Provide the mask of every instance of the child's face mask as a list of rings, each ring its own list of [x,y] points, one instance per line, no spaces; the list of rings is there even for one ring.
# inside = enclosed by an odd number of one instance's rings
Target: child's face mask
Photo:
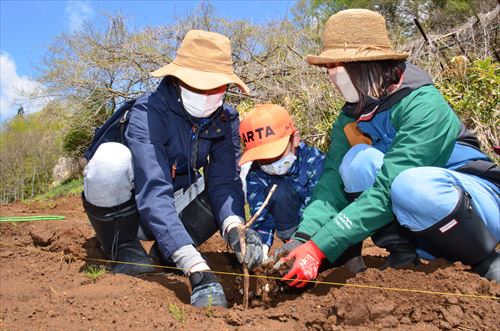
[[[285,175],[296,160],[296,156],[291,152],[284,156],[280,159],[272,163],[264,165],[260,165],[261,169],[265,172],[270,175]]]
[[[353,103],[357,103],[359,100],[359,95],[352,82],[348,74],[343,66],[337,66],[333,68],[328,68],[328,73],[330,81],[337,87],[346,100],[348,102]]]
[[[180,85],[182,102],[185,109],[190,115],[196,118],[208,118],[222,105],[225,91],[217,93],[211,94],[202,94],[191,91],[187,89]]]

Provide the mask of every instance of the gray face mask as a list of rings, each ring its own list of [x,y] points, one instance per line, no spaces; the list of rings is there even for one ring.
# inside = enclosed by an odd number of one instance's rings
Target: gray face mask
[[[291,151],[290,153],[286,155],[280,159],[272,163],[265,165],[260,165],[260,168],[265,172],[270,175],[285,175],[289,170],[297,158],[296,157]]]

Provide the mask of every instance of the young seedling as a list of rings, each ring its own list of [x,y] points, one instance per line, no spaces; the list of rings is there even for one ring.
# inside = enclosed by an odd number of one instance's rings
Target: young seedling
[[[102,277],[106,273],[106,269],[103,266],[91,265],[87,267],[83,272],[85,276],[86,277],[95,282],[98,278]]]
[[[174,318],[175,319],[180,322],[182,323],[185,319],[185,311],[183,308],[179,308],[176,304],[172,303],[170,303],[169,306],[169,311]]]
[[[214,313],[213,304],[213,296],[211,295],[209,295],[208,300],[208,304],[205,308],[205,315],[210,318],[211,317],[212,317]]]

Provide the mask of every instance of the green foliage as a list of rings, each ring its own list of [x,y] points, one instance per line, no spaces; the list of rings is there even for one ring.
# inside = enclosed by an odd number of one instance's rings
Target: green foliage
[[[462,57],[458,57],[454,59],[451,68],[444,72],[442,80],[438,85],[439,89],[455,111],[464,122],[468,128],[472,129],[483,143],[483,149],[488,152],[490,156],[494,156],[491,146],[497,145],[500,140],[500,91],[498,87],[500,86],[500,64],[489,58],[482,60],[476,60],[472,64]]]
[[[83,153],[90,143],[94,134],[96,128],[103,124],[108,117],[113,113],[113,105],[108,102],[106,93],[102,90],[96,89],[91,92],[91,95],[80,101],[79,108],[75,113],[65,134],[62,140],[62,146],[66,155],[73,157],[81,157]],[[78,105],[78,100],[74,102]]]
[[[315,86],[323,93],[322,108],[311,108],[311,100],[308,100],[308,95],[295,95],[285,98],[283,105],[292,113],[296,127],[300,130],[302,140],[309,144],[317,147],[323,151],[327,151],[330,144],[330,133],[333,123],[338,115],[341,108],[344,103],[343,98],[336,92],[334,88],[329,82],[325,82],[322,86]]]
[[[184,308],[180,307],[173,303],[170,303],[169,306],[169,311],[174,318],[176,320],[182,323],[183,322],[185,321],[186,316]]]
[[[66,153],[70,155],[81,155],[82,153],[88,145],[92,138],[92,134],[88,128],[83,127],[74,125],[76,126],[70,127],[70,128],[63,138],[63,148]]]
[[[60,142],[62,129],[65,123],[65,112],[61,104],[53,103],[48,105],[39,113],[19,115],[4,123],[0,131],[0,182],[2,183],[0,201],[7,202],[19,199],[24,200],[46,191],[51,182],[52,170],[61,152]]]
[[[83,178],[73,179],[69,181],[60,184],[39,195],[35,196],[34,200],[42,201],[52,199],[57,197],[69,195],[80,194],[83,190]]]
[[[99,278],[105,275],[106,274],[106,270],[104,266],[90,265],[88,266],[87,266],[83,272],[84,276],[88,278],[94,282]]]

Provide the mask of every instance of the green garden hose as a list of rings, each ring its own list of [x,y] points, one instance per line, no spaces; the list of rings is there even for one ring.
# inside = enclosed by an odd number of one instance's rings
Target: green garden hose
[[[66,216],[46,215],[35,215],[31,216],[14,216],[0,217],[0,222],[26,222],[45,221],[49,221],[64,220]]]

